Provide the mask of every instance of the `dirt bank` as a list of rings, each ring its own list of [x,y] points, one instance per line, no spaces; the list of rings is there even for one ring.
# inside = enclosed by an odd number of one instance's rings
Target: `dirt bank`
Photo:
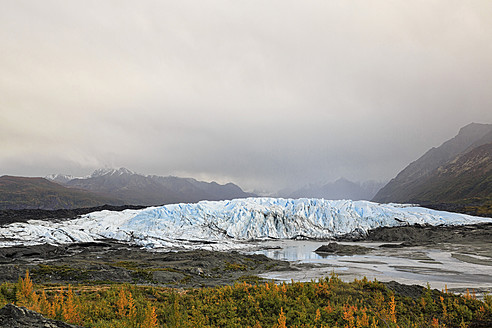
[[[26,222],[29,220],[67,220],[76,218],[79,216],[93,212],[105,210],[116,211],[121,211],[127,209],[142,209],[148,206],[139,206],[129,205],[119,206],[106,205],[102,206],[89,208],[67,209],[49,210],[33,209],[11,210],[0,210],[0,226],[16,222]]]
[[[325,255],[338,255],[342,256],[353,255],[360,255],[368,253],[371,249],[370,248],[354,245],[347,245],[339,244],[335,242],[330,242],[329,244],[323,245],[315,250],[314,252],[322,256]]]
[[[340,240],[353,241],[360,241],[365,240],[379,242],[402,242],[402,246],[415,246],[442,243],[457,243],[461,244],[474,243],[488,243],[492,241],[492,224],[483,224],[459,226],[423,226],[419,225],[395,227],[378,228],[368,232],[367,236],[359,237],[355,239],[350,236],[340,238]]]

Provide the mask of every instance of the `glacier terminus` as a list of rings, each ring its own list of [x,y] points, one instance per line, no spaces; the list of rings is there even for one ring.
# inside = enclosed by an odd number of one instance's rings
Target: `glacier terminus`
[[[491,223],[492,219],[428,209],[414,205],[392,204],[380,204],[367,201],[309,199],[247,198],[222,201],[205,201],[189,204],[175,204],[135,210],[93,212],[74,219],[57,221],[43,220],[32,220],[25,223],[14,223],[0,227],[0,247],[49,243],[50,244],[62,244],[112,239],[153,249],[188,249],[203,248],[217,250],[237,249],[246,247],[247,243],[253,241],[283,239],[331,239],[342,236],[363,236],[370,230],[375,228],[411,225],[462,225],[482,223]]]

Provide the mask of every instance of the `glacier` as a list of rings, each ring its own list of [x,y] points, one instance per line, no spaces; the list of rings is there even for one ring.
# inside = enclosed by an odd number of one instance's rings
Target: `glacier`
[[[420,224],[435,225],[459,225],[483,223],[492,223],[492,219],[461,214],[433,210],[413,205],[391,204],[380,204],[367,201],[309,199],[247,198],[222,201],[203,201],[191,204],[175,204],[135,210],[93,212],[74,219],[62,221],[49,221],[31,220],[26,223],[14,223],[0,227],[0,247],[31,244],[64,244],[78,242],[90,242],[109,238],[154,249],[186,249],[203,248],[217,250],[245,248],[249,241],[280,239],[298,239],[303,238],[330,239],[345,235],[363,235],[374,228]]]

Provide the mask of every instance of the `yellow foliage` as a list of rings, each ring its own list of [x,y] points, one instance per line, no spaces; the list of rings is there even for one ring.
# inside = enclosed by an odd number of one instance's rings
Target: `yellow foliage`
[[[320,321],[321,317],[321,313],[319,307],[316,311],[315,322],[316,322]]]
[[[128,292],[128,311],[127,318],[131,321],[135,321],[136,319],[137,312],[134,299],[133,298],[131,292]]]
[[[390,299],[389,308],[390,306],[390,318],[391,322],[395,323],[397,322],[396,315],[396,308],[395,297],[392,295]]]
[[[119,291],[118,299],[116,305],[117,305],[118,313],[120,317],[124,317],[126,314],[126,308],[128,305],[128,301],[123,288],[121,287]]]
[[[444,298],[441,296],[440,295],[440,299],[443,311],[443,315],[444,319],[447,319],[448,317],[447,308],[444,302]]]
[[[362,311],[362,315],[357,316],[356,321],[356,327],[369,327],[369,318],[366,311],[368,311],[364,308]]]
[[[23,278],[19,278],[16,296],[17,300],[17,304],[28,307],[32,305],[31,303],[34,291],[33,293],[33,285],[29,275],[29,272],[30,271],[26,270],[26,274],[24,280]]]
[[[70,323],[77,324],[81,323],[80,317],[77,311],[77,310],[76,306],[74,302],[74,297],[73,293],[72,288],[69,284],[68,288],[66,300],[62,307],[62,313],[64,320]]]
[[[142,328],[154,328],[159,327],[157,316],[155,310],[155,308],[148,303],[148,305],[146,311],[144,320],[142,324]]]
[[[283,313],[283,308],[281,308],[281,311],[278,319],[278,323],[277,327],[280,328],[286,328],[286,317],[284,311]]]

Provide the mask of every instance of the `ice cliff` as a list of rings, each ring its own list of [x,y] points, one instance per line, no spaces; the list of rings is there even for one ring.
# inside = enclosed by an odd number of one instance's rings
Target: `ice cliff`
[[[188,248],[205,247],[213,249],[229,249],[244,246],[243,242],[254,240],[275,239],[310,238],[326,239],[347,234],[363,234],[373,228],[418,224],[441,225],[459,225],[492,222],[492,219],[439,211],[407,205],[391,204],[381,204],[365,201],[306,199],[253,198],[225,201],[204,201],[193,204],[176,204],[137,210],[126,210],[121,212],[103,211],[90,213],[76,219],[58,222],[32,220],[27,223],[14,223],[0,228],[0,246],[47,243],[59,244],[77,242],[92,241],[107,238],[134,243],[151,248],[159,247],[172,248]]]

